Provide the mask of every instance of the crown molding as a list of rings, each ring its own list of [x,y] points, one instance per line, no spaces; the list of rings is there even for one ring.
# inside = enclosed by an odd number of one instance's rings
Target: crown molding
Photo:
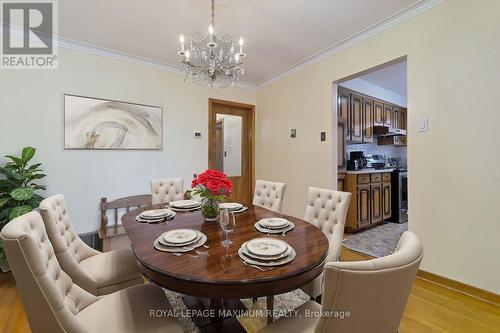
[[[447,0],[422,0],[387,18],[338,43],[331,46],[287,68],[279,73],[274,75],[258,84],[256,89],[259,89],[301,70],[306,67],[321,61],[331,56],[385,31],[418,15]]]

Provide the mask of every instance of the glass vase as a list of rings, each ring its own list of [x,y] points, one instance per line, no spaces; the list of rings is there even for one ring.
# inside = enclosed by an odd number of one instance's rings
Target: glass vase
[[[201,210],[202,208],[202,214],[206,221],[212,222],[217,220],[219,216],[220,210],[219,205],[219,201],[214,198],[203,198],[202,203]]]

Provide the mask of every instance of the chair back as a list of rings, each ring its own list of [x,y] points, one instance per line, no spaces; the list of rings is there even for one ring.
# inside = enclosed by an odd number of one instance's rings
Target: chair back
[[[257,180],[256,182],[253,200],[253,205],[259,206],[270,210],[281,214],[283,199],[287,185],[283,183],[273,182],[262,180]]]
[[[329,241],[329,251],[325,262],[336,261],[339,259],[347,213],[352,193],[312,187],[308,189],[308,196],[304,219],[310,223],[321,229]]]
[[[330,316],[323,316],[319,319],[315,329],[315,333],[336,332],[365,333],[396,333],[398,329],[406,303],[423,255],[422,245],[416,235],[410,232],[405,232],[400,239],[396,252],[388,256],[365,261],[349,262],[331,262],[326,264],[324,276],[324,290],[322,298],[322,311],[333,314]],[[339,318],[340,311],[349,311],[349,317]]]
[[[8,261],[16,281],[31,328],[32,332],[87,332],[84,325],[75,315],[89,305],[97,301],[97,297],[89,293],[73,283],[71,279],[60,267],[52,246],[47,234],[41,217],[38,212],[30,212],[11,221],[3,228],[0,234]]]
[[[89,291],[95,294],[97,293],[95,281],[77,265],[78,263],[92,256],[99,254],[100,252],[93,249],[83,242],[77,234],[73,227],[63,195],[59,194],[47,198],[42,201],[39,206],[47,234],[51,242],[60,265],[67,274],[79,285]]]
[[[108,227],[117,227],[121,218],[122,214],[130,211],[130,209],[143,207],[144,206],[151,205],[152,201],[152,197],[151,194],[145,194],[143,195],[139,195],[120,198],[112,201],[108,201],[106,197],[101,198],[100,210],[101,212],[101,232],[105,233]],[[113,210],[113,225],[111,226],[109,224],[109,220],[107,214],[109,210]]]
[[[152,204],[165,203],[177,200],[181,200],[184,198],[183,183],[183,178],[177,177],[178,178],[158,179],[154,179],[150,181],[152,197]]]

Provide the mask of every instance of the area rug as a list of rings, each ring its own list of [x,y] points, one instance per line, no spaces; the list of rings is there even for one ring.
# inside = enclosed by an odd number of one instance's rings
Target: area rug
[[[247,332],[252,333],[257,332],[267,325],[267,318],[265,315],[267,307],[266,297],[258,298],[257,303],[253,303],[252,299],[247,299],[241,300],[248,310],[243,315],[236,317]],[[309,300],[309,296],[299,289],[288,293],[276,295],[274,301],[274,308],[275,320],[281,316],[299,306]],[[200,331],[193,321],[188,317],[184,317],[180,315],[187,310],[186,306],[183,300],[183,295],[164,289],[165,293],[180,324],[185,333],[199,333]]]
[[[408,222],[399,224],[395,223],[388,223],[363,231],[353,234],[348,234],[347,233],[342,245],[351,250],[365,254],[374,257],[381,257],[386,256],[394,252],[401,236],[404,232],[408,230]]]

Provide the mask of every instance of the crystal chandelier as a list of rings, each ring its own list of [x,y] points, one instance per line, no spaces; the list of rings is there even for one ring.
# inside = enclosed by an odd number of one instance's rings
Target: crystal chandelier
[[[191,35],[187,47],[185,44],[185,39],[182,34],[179,39],[181,46],[181,50],[177,53],[182,57],[181,70],[186,74],[185,81],[207,86],[212,87],[225,87],[238,85],[240,78],[245,72],[243,61],[246,55],[243,51],[243,47],[244,43],[243,38],[239,38],[239,51],[232,36],[227,34],[219,35],[215,33],[214,0],[211,0],[211,20],[208,29],[208,33],[203,34],[198,32]]]

